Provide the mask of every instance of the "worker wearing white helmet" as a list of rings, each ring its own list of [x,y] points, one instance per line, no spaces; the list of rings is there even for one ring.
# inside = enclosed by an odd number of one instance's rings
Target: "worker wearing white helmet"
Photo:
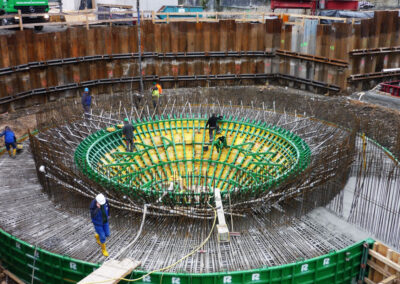
[[[107,257],[109,255],[106,249],[106,238],[110,236],[109,221],[109,204],[104,195],[102,194],[98,194],[95,199],[91,201],[90,208],[91,218],[96,232],[95,237],[97,242],[101,247],[103,255]]]

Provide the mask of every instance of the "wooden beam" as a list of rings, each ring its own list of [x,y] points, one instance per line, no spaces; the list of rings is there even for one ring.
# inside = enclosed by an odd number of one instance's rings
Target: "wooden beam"
[[[9,271],[4,269],[3,272],[5,274],[9,277],[14,281],[19,284],[26,284],[21,280],[16,276],[16,275]]]
[[[18,9],[19,23],[19,27],[22,32],[23,29],[23,20],[22,16],[21,11],[22,10]]]
[[[379,282],[379,284],[389,284],[393,282],[394,280],[398,279],[397,275],[393,275],[391,276],[386,278]]]
[[[228,228],[226,224],[223,206],[221,197],[220,190],[219,188],[214,188],[214,195],[216,207],[218,218],[218,223],[217,227],[218,239],[221,242],[229,242],[229,232]]]
[[[376,259],[382,262],[388,266],[394,269],[398,272],[400,272],[400,265],[390,260],[378,253],[372,250],[369,250],[369,254]]]
[[[370,284],[377,284],[375,282],[371,280],[367,277],[365,277],[364,280],[365,283]]]
[[[390,273],[380,266],[370,260],[368,260],[367,263],[367,265],[384,276],[384,277],[388,277],[391,276],[391,273]]]

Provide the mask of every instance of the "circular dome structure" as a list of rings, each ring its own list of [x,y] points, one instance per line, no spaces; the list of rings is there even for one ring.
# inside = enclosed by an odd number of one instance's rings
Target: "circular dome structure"
[[[182,205],[204,205],[213,195],[213,188],[220,188],[222,195],[227,193],[234,194],[239,191],[246,194],[249,199],[256,198],[277,186],[290,177],[303,171],[309,163],[311,153],[307,144],[299,137],[285,129],[268,125],[264,122],[246,121],[234,119],[224,119],[219,122],[220,130],[214,140],[210,140],[206,126],[207,118],[193,116],[184,118],[169,117],[154,120],[146,119],[135,122],[135,150],[128,153],[122,139],[122,124],[100,130],[89,136],[80,143],[75,152],[75,161],[79,169],[91,178],[105,185],[110,185],[116,190],[132,198],[142,195],[159,198],[167,191],[170,198],[165,200]]]

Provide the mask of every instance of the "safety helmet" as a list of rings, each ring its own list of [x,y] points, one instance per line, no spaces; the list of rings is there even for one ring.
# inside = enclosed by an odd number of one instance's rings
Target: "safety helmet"
[[[127,118],[124,119],[125,122],[129,122],[129,119]]]
[[[99,194],[96,196],[96,200],[100,205],[104,205],[106,203],[106,199],[104,195],[103,194]]]
[[[84,92],[89,92],[89,88],[86,87],[84,90]]]

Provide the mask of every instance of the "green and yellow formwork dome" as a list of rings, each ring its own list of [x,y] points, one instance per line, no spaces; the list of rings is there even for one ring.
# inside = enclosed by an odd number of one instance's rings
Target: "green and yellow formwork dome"
[[[122,125],[118,124],[93,133],[81,142],[75,151],[75,162],[79,169],[93,180],[121,194],[124,198],[128,197],[144,203],[153,203],[158,202],[165,205],[204,206],[212,200],[214,188],[219,188],[223,197],[229,196],[232,200],[246,200],[253,199],[270,192],[289,178],[299,174],[308,166],[311,153],[307,144],[299,137],[285,129],[269,125],[264,122],[242,120],[236,117],[224,117],[219,123],[220,130],[211,142],[206,128],[207,116],[196,115],[186,117],[158,117],[133,121],[131,122],[135,126],[134,151],[129,153],[122,138]],[[220,149],[217,144],[220,137],[226,137],[226,145]]]

